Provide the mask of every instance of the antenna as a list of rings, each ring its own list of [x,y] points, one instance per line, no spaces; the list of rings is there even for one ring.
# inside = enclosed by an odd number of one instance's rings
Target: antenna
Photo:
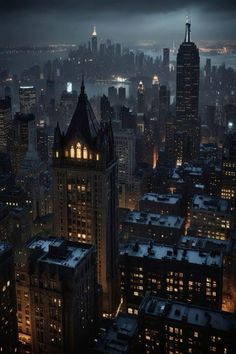
[[[190,42],[191,40],[191,20],[190,16],[186,16],[186,21],[185,36],[185,42]]]

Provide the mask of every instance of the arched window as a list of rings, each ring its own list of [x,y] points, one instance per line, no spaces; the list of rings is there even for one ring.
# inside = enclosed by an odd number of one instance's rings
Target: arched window
[[[81,159],[82,157],[82,151],[81,144],[79,143],[77,143],[76,150],[76,158]]]
[[[88,159],[88,151],[86,146],[84,146],[83,151],[83,157],[84,159]]]
[[[71,158],[75,158],[75,151],[74,146],[71,146],[70,151],[70,156]]]

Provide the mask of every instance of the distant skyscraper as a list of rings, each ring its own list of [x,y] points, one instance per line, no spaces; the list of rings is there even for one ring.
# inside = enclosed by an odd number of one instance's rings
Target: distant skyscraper
[[[140,81],[137,89],[137,113],[145,113],[145,90],[144,85],[142,81]]]
[[[71,118],[75,110],[77,104],[78,98],[78,96],[77,91],[73,90],[68,92],[68,90],[62,92],[60,103],[60,123],[63,129],[67,129],[68,125],[69,126]]]
[[[112,108],[108,99],[104,94],[101,98],[100,102],[100,106],[101,122],[106,123],[104,122],[109,123],[111,119],[112,119],[114,114],[113,107]]]
[[[223,153],[222,166],[222,178],[221,197],[225,199],[231,199],[235,204],[236,196],[236,133],[232,134],[229,134],[224,145]]]
[[[108,98],[111,104],[114,105],[117,103],[118,97],[117,92],[117,88],[113,86],[111,87],[109,87],[108,90]]]
[[[168,48],[163,48],[163,66],[166,72],[169,72],[170,56],[170,49]]]
[[[119,103],[122,104],[123,104],[126,98],[126,91],[125,87],[119,87],[118,91],[118,95]]]
[[[65,137],[61,132],[59,126],[55,129],[55,136],[53,152],[54,212],[54,234],[63,236],[72,240],[95,244],[97,249],[98,281],[102,288],[103,313],[112,314],[117,309],[119,288],[117,274],[118,239],[117,234],[117,204],[118,200],[117,189],[117,161],[114,154],[114,146],[112,130],[109,124],[99,125],[87,97],[83,82],[82,84],[78,104]]]
[[[36,91],[34,86],[20,86],[19,92],[20,110],[21,113],[35,113],[36,107]]]
[[[188,21],[186,24],[186,29],[185,40],[180,46],[177,56],[177,67],[176,90],[176,123],[178,131],[185,132],[183,136],[185,140],[182,145],[187,148],[182,151],[182,162],[194,159],[197,155],[199,149],[200,139],[200,123],[198,110],[199,100],[199,76],[200,64],[199,51],[195,44],[191,40],[190,35],[191,29],[191,25]]]
[[[11,116],[11,101],[9,97],[4,98],[0,99],[0,152],[7,152],[8,147],[9,143],[9,134],[11,126],[12,121]]]
[[[91,42],[92,46],[91,50],[92,48],[92,54],[95,55],[96,55],[98,50],[97,37],[96,27],[95,25],[92,33]]]

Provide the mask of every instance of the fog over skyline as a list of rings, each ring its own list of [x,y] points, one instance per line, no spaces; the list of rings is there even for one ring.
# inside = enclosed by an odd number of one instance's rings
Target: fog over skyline
[[[30,0],[12,0],[8,1],[0,0],[0,15],[1,27],[4,34],[0,40],[0,45],[15,45],[61,43],[80,43],[88,40],[94,23],[97,27],[99,41],[109,38],[128,44],[140,46],[153,44],[170,45],[174,39],[177,44],[183,40],[185,15],[190,15],[192,22],[193,40],[202,45],[230,44],[235,44],[234,35],[236,8],[236,2],[228,0],[224,1],[182,0],[178,1],[158,1],[150,0],[145,2],[140,0],[118,1],[102,0],[98,1],[92,0],[83,1],[79,0],[44,0],[40,1]]]

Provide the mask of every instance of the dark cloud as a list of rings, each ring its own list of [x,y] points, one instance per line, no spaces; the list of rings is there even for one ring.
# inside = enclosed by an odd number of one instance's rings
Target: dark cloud
[[[81,11],[81,13],[102,12],[106,11],[111,12],[116,12],[125,13],[130,12],[130,15],[140,13],[148,13],[146,14],[154,13],[178,11],[178,10],[186,8],[197,7],[207,11],[226,12],[236,11],[236,1],[234,0],[177,0],[125,0],[19,0],[0,0],[0,8],[1,12],[8,12],[37,11],[49,11],[56,12],[61,11],[66,12]]]

